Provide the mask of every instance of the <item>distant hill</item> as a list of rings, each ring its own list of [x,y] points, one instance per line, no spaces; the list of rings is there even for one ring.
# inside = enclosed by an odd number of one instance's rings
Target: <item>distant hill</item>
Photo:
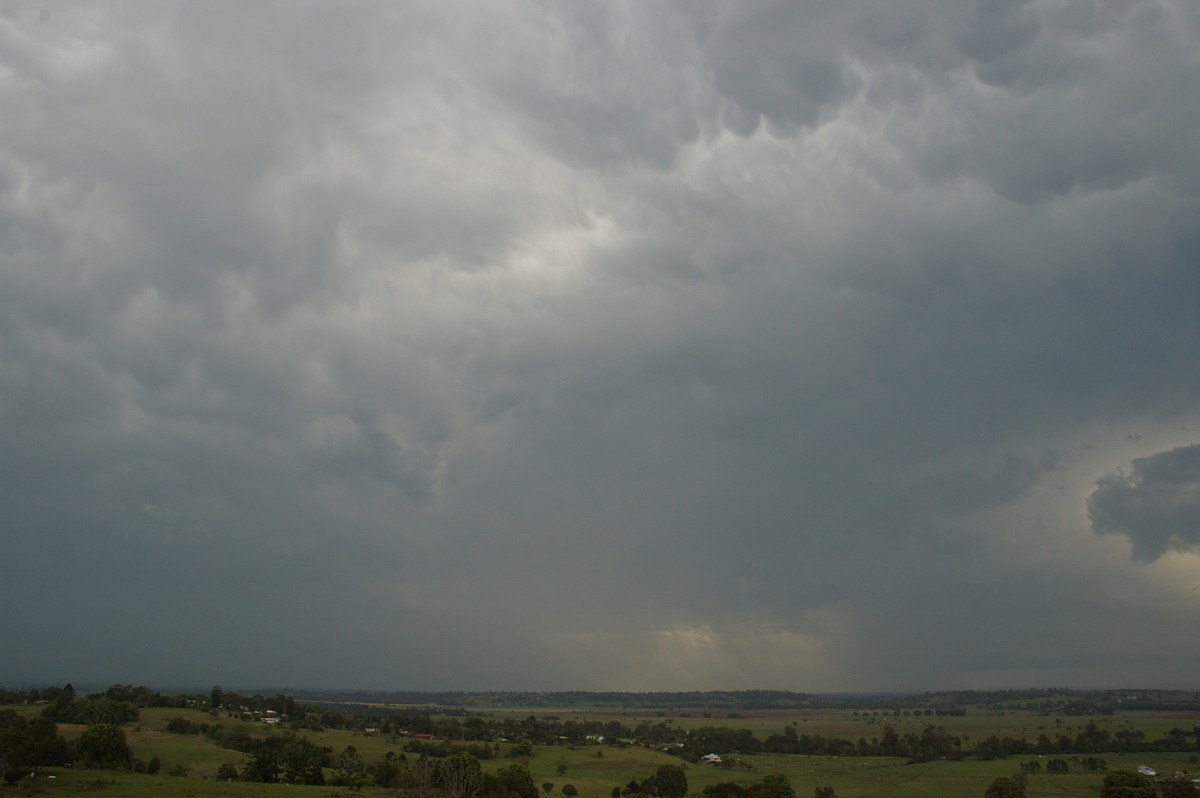
[[[399,705],[473,708],[508,707],[663,709],[786,710],[814,708],[937,709],[958,706],[994,706],[1072,715],[1109,714],[1119,709],[1200,711],[1200,691],[1180,691],[1148,689],[1078,690],[1067,688],[1038,688],[993,691],[969,690],[911,693],[818,694],[771,690],[667,692],[515,691],[457,691],[447,692],[287,689],[280,690],[300,701],[374,705]]]

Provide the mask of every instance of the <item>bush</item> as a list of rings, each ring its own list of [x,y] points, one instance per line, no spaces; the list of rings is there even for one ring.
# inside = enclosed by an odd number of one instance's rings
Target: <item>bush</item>
[[[199,734],[201,730],[200,726],[185,718],[181,717],[177,717],[169,720],[166,726],[166,731],[171,733],[180,734]]]

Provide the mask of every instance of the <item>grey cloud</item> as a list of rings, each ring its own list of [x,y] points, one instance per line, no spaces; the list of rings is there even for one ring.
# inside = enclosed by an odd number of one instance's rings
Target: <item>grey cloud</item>
[[[990,66],[999,61],[1008,61],[1036,38],[1040,29],[1039,21],[1033,12],[1030,0],[1015,2],[1008,0],[983,0],[974,6],[970,27],[959,41],[959,50],[978,64]],[[989,71],[980,76],[989,82],[998,82],[999,76]]]
[[[68,641],[83,634],[100,678],[220,680],[221,660],[186,642],[217,634],[241,651],[268,633],[280,657],[229,661],[244,680],[434,687],[721,686],[740,672],[801,689],[903,688],[922,678],[1022,680],[1029,672],[1096,681],[1132,656],[1089,643],[1112,603],[1078,588],[1100,573],[1136,580],[1090,547],[1065,559],[1050,545],[1025,588],[1027,537],[1056,542],[1073,534],[1037,514],[1052,485],[1083,467],[1065,453],[1152,422],[1182,427],[1194,414],[1200,375],[1190,365],[1197,335],[1194,128],[1195,14],[1179,4],[913,3],[486,5],[469,14],[435,4],[386,7],[117,5],[108,10],[15,8],[0,30],[5,115],[0,124],[0,481],[5,557],[32,564],[0,582],[4,605],[28,608],[1,631],[37,655],[19,678],[75,678]],[[1056,642],[1010,656],[984,633],[1037,606],[1057,607],[1044,632]],[[110,616],[94,595],[188,650],[192,666],[122,634],[87,636]],[[340,661],[295,655],[312,636],[337,640]],[[1165,592],[1123,606],[1122,625],[1134,629]],[[1163,660],[1161,673],[1191,673],[1187,645]]]
[[[813,4],[761,3],[729,10],[718,19],[705,44],[705,52],[714,72],[714,86],[752,119],[761,116],[780,129],[791,130],[799,126],[811,127],[819,121],[823,110],[839,104],[856,90],[856,82],[842,61],[842,54],[833,44],[838,40],[828,35],[842,22],[832,8]]]
[[[541,7],[529,16],[526,24],[514,23],[503,42],[484,32],[480,44],[488,72],[487,83],[525,117],[520,121],[527,134],[567,161],[598,167],[616,163],[644,163],[660,168],[669,167],[682,147],[697,140],[703,120],[713,112],[703,85],[693,72],[700,56],[685,10],[674,6],[616,5],[597,3],[578,5],[572,14],[563,15]],[[645,70],[647,62],[656,62],[659,68]],[[553,29],[558,36],[545,37],[546,29]]]
[[[1132,557],[1141,562],[1151,562],[1171,551],[1194,552],[1200,550],[1200,445],[1192,445],[1133,460],[1129,474],[1114,474],[1099,480],[1087,503],[1092,526],[1096,533],[1124,535],[1132,544]]]

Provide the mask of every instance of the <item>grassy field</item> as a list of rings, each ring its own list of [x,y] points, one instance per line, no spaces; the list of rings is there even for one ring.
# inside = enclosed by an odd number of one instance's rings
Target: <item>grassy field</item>
[[[1090,718],[1041,716],[1019,712],[977,712],[963,716],[933,717],[821,711],[745,712],[734,718],[723,712],[636,712],[540,709],[478,712],[484,718],[557,716],[561,719],[616,719],[627,725],[666,722],[681,730],[717,725],[749,729],[761,738],[793,724],[797,732],[854,739],[879,737],[887,723],[902,735],[934,723],[967,740],[993,735],[1035,739],[1039,734],[1075,736],[1089,720],[1112,733],[1123,728],[1142,730],[1148,739],[1156,739],[1175,726],[1189,730],[1200,723],[1200,717],[1149,713]],[[263,726],[192,710],[153,708],[143,710],[139,722],[124,729],[136,757],[146,761],[157,755],[162,763],[162,773],[153,776],[131,772],[46,768],[35,789],[44,795],[95,793],[116,798],[151,796],[327,796],[350,793],[344,788],[220,782],[214,777],[222,763],[243,764],[242,754],[216,747],[203,736],[166,733],[167,721],[182,716],[197,724],[219,722],[227,730],[243,729],[258,736],[267,732]],[[788,776],[799,798],[811,796],[817,787],[832,786],[841,798],[924,798],[981,796],[993,777],[1012,774],[1028,756],[1001,760],[908,764],[902,759],[882,758],[737,755],[738,766],[730,769],[698,764],[685,765],[690,795],[699,796],[704,787],[724,780],[750,785],[775,772]],[[563,785],[574,785],[582,798],[609,798],[612,788],[649,777],[661,764],[680,764],[681,760],[658,751],[634,746],[536,746],[525,760],[536,785],[553,784],[551,798],[560,798]],[[335,756],[351,744],[367,762],[380,759],[388,752],[403,753],[405,740],[341,730],[302,733],[315,744],[331,748]],[[1102,775],[1081,773],[1043,774],[1029,776],[1028,798],[1097,796]],[[1196,754],[1108,755],[1102,756],[1112,768],[1149,764],[1163,771],[1200,772]],[[503,756],[505,744],[501,744],[501,756],[483,762],[485,770],[494,771],[517,760]],[[85,727],[60,724],[60,731],[68,740],[77,737]],[[368,788],[357,794],[369,796],[396,795],[396,790]],[[36,707],[12,706],[27,717],[37,715]],[[4,788],[4,794],[17,794],[16,788]],[[31,792],[27,784],[19,794]]]

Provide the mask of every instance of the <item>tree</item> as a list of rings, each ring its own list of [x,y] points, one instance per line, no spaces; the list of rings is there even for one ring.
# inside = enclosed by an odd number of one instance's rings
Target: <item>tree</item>
[[[1153,781],[1133,770],[1127,769],[1117,769],[1109,772],[1104,779],[1101,791],[1101,798],[1156,798],[1158,793]]]
[[[1025,798],[1025,792],[1023,788],[1016,780],[1011,777],[1004,776],[995,778],[986,789],[985,794],[985,798]]]
[[[438,770],[439,782],[449,798],[475,798],[479,793],[483,784],[482,768],[478,759],[470,753],[461,752],[448,757],[440,763]]]
[[[283,775],[288,784],[323,785],[325,782],[322,768],[327,765],[331,749],[315,745],[306,737],[297,737],[293,732],[283,736],[282,754]]]
[[[69,761],[70,757],[69,747],[66,741],[58,734],[57,725],[51,721],[43,718],[36,718],[27,722],[32,740],[35,762],[35,766],[48,765],[60,765]]]
[[[418,759],[411,771],[414,784],[419,798],[426,798],[432,790],[437,779],[437,766],[426,755],[421,755]]]
[[[402,760],[398,760],[394,752],[388,751],[381,760],[368,769],[376,785],[382,787],[388,787],[393,786],[401,772],[400,764]]]
[[[366,783],[366,775],[363,761],[355,746],[349,744],[339,756],[334,772],[334,785],[347,786],[356,791],[360,790]]]
[[[282,753],[279,746],[274,738],[268,738],[263,740],[256,740],[246,752],[250,756],[242,771],[241,780],[266,783],[276,783],[282,770]]]
[[[688,789],[688,782],[682,767],[667,764],[659,767],[648,785],[643,785],[643,789],[648,793],[663,798],[684,798]]]
[[[222,689],[218,684],[212,687],[210,694],[210,704],[212,709],[218,709],[222,704],[222,700],[224,695]]]
[[[573,798],[578,795],[578,789],[573,785],[567,782],[561,789],[562,794],[568,798]]]
[[[833,787],[826,786],[816,788],[814,792],[814,798],[837,798],[836,792]]]
[[[490,777],[491,787],[487,792],[496,794],[505,798],[538,798],[538,792],[528,768],[514,763],[499,770]]]
[[[127,767],[133,760],[132,752],[127,742],[125,732],[114,724],[95,724],[88,727],[75,742],[75,757],[91,767],[110,768]]]
[[[13,710],[5,710],[0,713],[0,781],[13,783],[26,773],[33,762],[33,744],[27,721]]]

